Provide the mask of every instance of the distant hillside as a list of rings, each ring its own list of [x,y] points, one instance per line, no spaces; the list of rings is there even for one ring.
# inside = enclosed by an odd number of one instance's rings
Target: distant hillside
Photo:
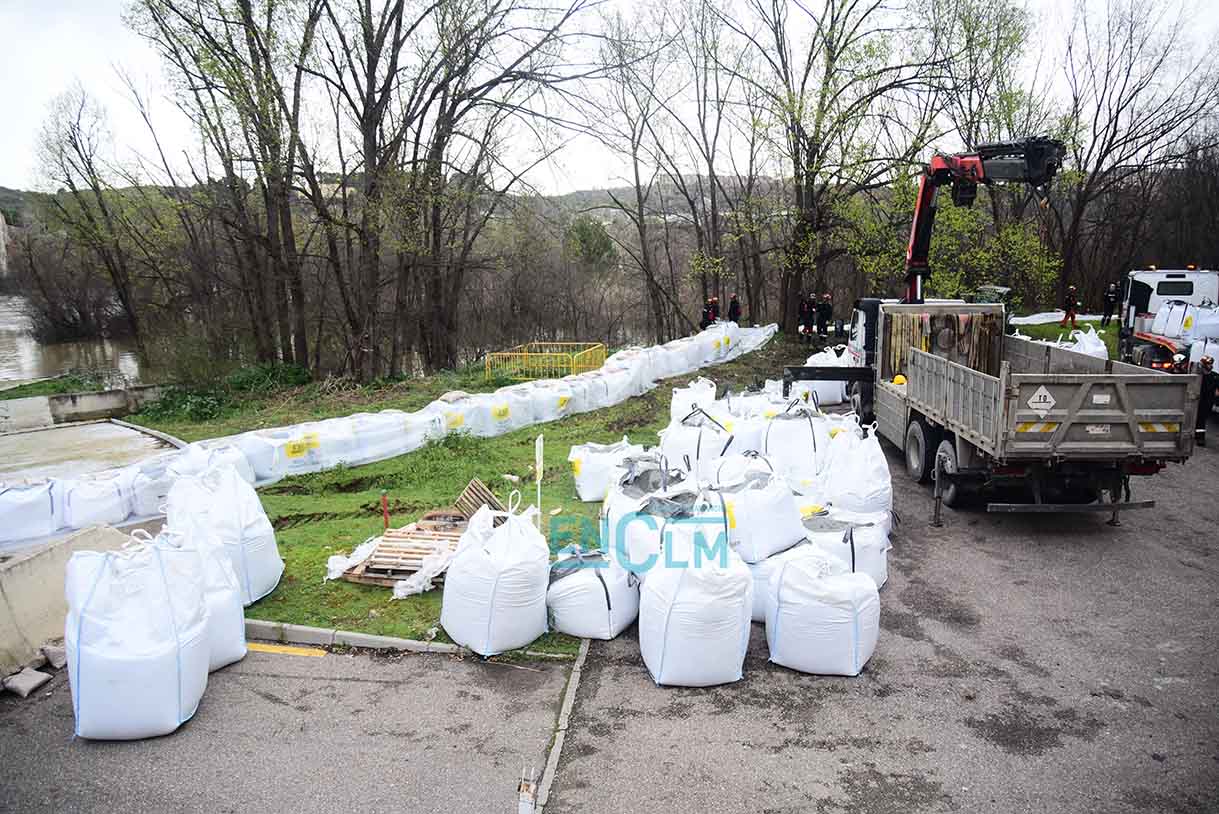
[[[0,212],[3,212],[6,222],[12,225],[23,225],[23,214],[26,207],[28,192],[0,186]]]

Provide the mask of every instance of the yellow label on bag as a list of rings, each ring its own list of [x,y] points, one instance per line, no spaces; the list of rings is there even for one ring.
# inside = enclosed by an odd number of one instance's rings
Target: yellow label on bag
[[[1187,329],[1191,328],[1193,323],[1193,315],[1187,315],[1184,319],[1183,324],[1183,328]]]
[[[839,427],[834,427],[829,430],[829,436],[832,440],[834,438],[844,430]]]
[[[823,513],[825,511],[823,506],[819,504],[806,504],[800,507],[800,514],[805,518]]]
[[[776,409],[766,409],[764,412],[764,417],[769,419],[777,416],[778,412]]]
[[[570,401],[570,396],[559,396],[558,403],[559,409],[563,409],[567,406]]]
[[[458,412],[449,412],[445,414],[445,419],[446,427],[451,430],[464,426],[465,419],[463,414]]]
[[[722,423],[724,427],[729,433],[733,433],[734,424],[731,420],[727,420]]]
[[[510,408],[507,404],[502,406],[494,407],[491,412],[492,416],[495,420],[500,421],[507,419],[510,414]]]
[[[725,504],[725,511],[728,523],[729,530],[735,530],[737,526],[734,503],[726,499]]]
[[[714,342],[714,347],[717,351],[721,348],[722,344],[722,340],[717,338]]]
[[[582,461],[579,457],[571,461],[573,475],[578,476],[580,475],[582,467]]]
[[[289,458],[300,458],[307,454],[309,450],[320,448],[320,439],[317,432],[303,434],[300,439],[294,440],[285,444],[285,455]]]

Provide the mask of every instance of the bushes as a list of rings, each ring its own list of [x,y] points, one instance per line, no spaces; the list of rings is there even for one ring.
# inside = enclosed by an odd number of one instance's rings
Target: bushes
[[[230,392],[261,394],[284,388],[307,384],[312,379],[309,371],[303,367],[293,364],[264,363],[240,368],[224,378],[224,385]]]
[[[175,386],[167,389],[160,399],[144,408],[141,414],[154,420],[176,420],[205,421],[220,418],[227,411],[238,406],[243,396],[258,396],[305,384],[310,381],[310,372],[301,366],[267,363],[239,368],[225,376],[216,384]]]

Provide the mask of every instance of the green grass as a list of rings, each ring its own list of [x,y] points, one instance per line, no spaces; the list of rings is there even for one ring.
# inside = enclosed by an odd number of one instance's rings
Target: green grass
[[[389,589],[323,580],[327,557],[347,552],[381,529],[379,494],[386,489],[395,527],[416,519],[426,510],[451,504],[472,477],[480,478],[505,502],[511,489],[521,488],[526,505],[536,499],[531,467],[536,435],[545,435],[544,474],[542,485],[543,531],[554,550],[574,541],[594,544],[599,503],[579,503],[567,458],[571,445],[587,442],[613,442],[628,433],[632,441],[653,445],[668,420],[670,388],[695,377],[687,376],[666,381],[649,393],[616,406],[484,440],[457,434],[410,454],[378,463],[289,478],[261,490],[262,503],[277,531],[277,541],[287,569],[277,589],[246,610],[251,618],[421,639],[439,625],[441,590],[395,602]],[[323,385],[311,384],[240,402],[218,419],[200,422],[149,419],[138,414],[129,420],[191,440],[230,434],[245,430],[388,408],[416,410],[448,390],[488,390],[500,383],[483,381],[481,370],[470,369],[404,383],[326,392]],[[751,355],[700,372],[723,386],[738,390],[759,380],[780,377],[784,365],[801,364],[811,349],[779,337]],[[530,646],[542,652],[569,654],[578,650],[578,640],[552,632]],[[519,487],[503,475],[519,477]],[[440,629],[437,641],[450,641]]]
[[[1040,325],[1023,325],[1015,326],[1021,334],[1033,339],[1054,340],[1063,339],[1069,341],[1070,327],[1061,328],[1058,322]],[[1111,359],[1118,359],[1118,330],[1116,324],[1112,324],[1107,328],[1101,328],[1099,321],[1078,321],[1078,327],[1082,330],[1089,326],[1093,327],[1106,345]]]
[[[65,375],[53,378],[21,385],[0,391],[0,400],[6,400],[37,396],[45,396],[69,393],[74,393],[105,389],[106,385],[104,380],[91,374],[77,373],[70,373]]]

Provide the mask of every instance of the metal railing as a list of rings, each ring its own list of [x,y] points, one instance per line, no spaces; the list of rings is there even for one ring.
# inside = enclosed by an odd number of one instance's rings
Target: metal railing
[[[505,351],[488,353],[485,358],[486,379],[503,378],[519,381],[560,377],[599,369],[604,364],[606,357],[606,346],[600,343],[554,342],[528,342]]]

